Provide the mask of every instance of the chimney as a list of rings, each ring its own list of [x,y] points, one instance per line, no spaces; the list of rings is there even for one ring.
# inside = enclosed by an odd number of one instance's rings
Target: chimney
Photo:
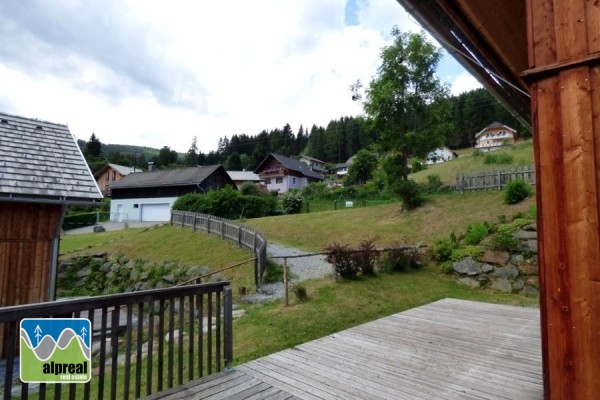
[[[148,162],[148,172],[153,172],[154,170],[154,162],[150,162],[152,161]]]

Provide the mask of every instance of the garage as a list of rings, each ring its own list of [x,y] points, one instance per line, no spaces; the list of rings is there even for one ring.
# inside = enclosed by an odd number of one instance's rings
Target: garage
[[[170,221],[170,216],[171,212],[169,203],[160,203],[158,204],[144,204],[140,205],[141,209],[141,222],[163,222]]]

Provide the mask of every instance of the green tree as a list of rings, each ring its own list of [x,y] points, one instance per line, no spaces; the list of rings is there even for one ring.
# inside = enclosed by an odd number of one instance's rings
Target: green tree
[[[370,180],[377,165],[378,160],[376,154],[362,148],[355,156],[352,162],[348,168],[348,173],[345,180],[345,184],[363,184]]]
[[[164,147],[160,149],[158,157],[158,159],[160,166],[166,167],[177,163],[178,158],[178,154],[175,150],[171,150],[169,146],[164,146]]]
[[[402,32],[395,26],[391,32],[394,42],[389,46],[383,48],[381,54],[381,64],[374,79],[370,82],[363,105],[366,114],[372,118],[379,135],[378,141],[384,150],[395,150],[400,157],[402,167],[400,176],[404,180],[408,179],[408,160],[414,156],[424,158],[428,153],[441,145],[450,126],[450,105],[447,100],[449,91],[447,86],[442,84],[434,74],[442,55],[441,49],[428,42],[423,32],[418,34]]]
[[[99,139],[99,138],[96,137],[95,133],[93,133],[90,138],[88,142],[86,143],[85,150],[84,152],[87,157],[98,157],[101,155],[102,151],[102,145]]]
[[[197,139],[194,135],[191,145],[186,154],[185,157],[184,163],[189,166],[194,166],[198,164],[198,154]]]
[[[225,169],[229,171],[239,171],[243,169],[241,160],[240,156],[237,152],[233,152],[228,156],[224,164]]]

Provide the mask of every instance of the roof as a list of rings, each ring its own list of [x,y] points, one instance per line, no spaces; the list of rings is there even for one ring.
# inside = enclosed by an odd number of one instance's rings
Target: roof
[[[11,200],[71,203],[90,203],[103,197],[89,168],[73,136],[66,125],[0,113],[0,201],[11,199]]]
[[[324,164],[325,164],[325,162],[321,160],[308,156],[304,155],[301,155],[300,157],[301,159],[305,159],[319,163]]]
[[[262,179],[255,173],[251,171],[227,171],[228,174],[233,181],[254,181],[258,182]]]
[[[498,128],[507,130],[513,133],[513,134],[516,133],[516,130],[508,126],[498,122],[492,122],[480,131],[475,134],[476,139],[478,137],[487,131],[491,129],[498,129]]]
[[[291,159],[291,158],[280,155],[274,153],[270,153],[259,165],[255,170],[255,172],[260,171],[261,167],[272,157],[282,164],[285,168],[289,170],[298,172],[307,177],[320,180],[325,179],[322,175],[317,173],[313,171],[305,164],[298,160]]]
[[[526,2],[519,0],[397,0],[457,61],[484,85],[489,92],[501,102],[523,125],[530,126],[531,116],[530,112],[529,89],[522,73],[529,68],[527,42]]]
[[[126,166],[110,163],[109,163],[94,173],[95,177],[99,176],[104,171],[109,168],[110,168],[116,171],[123,176],[129,175],[130,173],[137,172],[142,172],[139,169],[136,171],[135,167],[132,167]]]
[[[140,188],[166,186],[179,186],[196,185],[201,183],[207,178],[219,169],[223,169],[223,172],[226,172],[221,165],[213,165],[211,166],[200,166],[176,169],[155,171],[151,172],[141,172],[127,175],[120,180],[116,182],[111,186],[111,190],[127,188]]]

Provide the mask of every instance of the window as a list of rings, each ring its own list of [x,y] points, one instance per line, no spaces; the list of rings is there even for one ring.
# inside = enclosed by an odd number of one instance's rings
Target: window
[[[271,184],[271,178],[267,178],[263,181],[265,181],[265,184]]]
[[[276,179],[276,183],[279,184],[283,183],[283,178],[281,177],[277,177]]]
[[[136,209],[134,208],[139,208],[139,204],[133,204],[133,208]]]
[[[293,184],[296,184],[296,179],[294,176],[293,180]]]
[[[116,181],[116,171],[113,171],[113,181]]]

